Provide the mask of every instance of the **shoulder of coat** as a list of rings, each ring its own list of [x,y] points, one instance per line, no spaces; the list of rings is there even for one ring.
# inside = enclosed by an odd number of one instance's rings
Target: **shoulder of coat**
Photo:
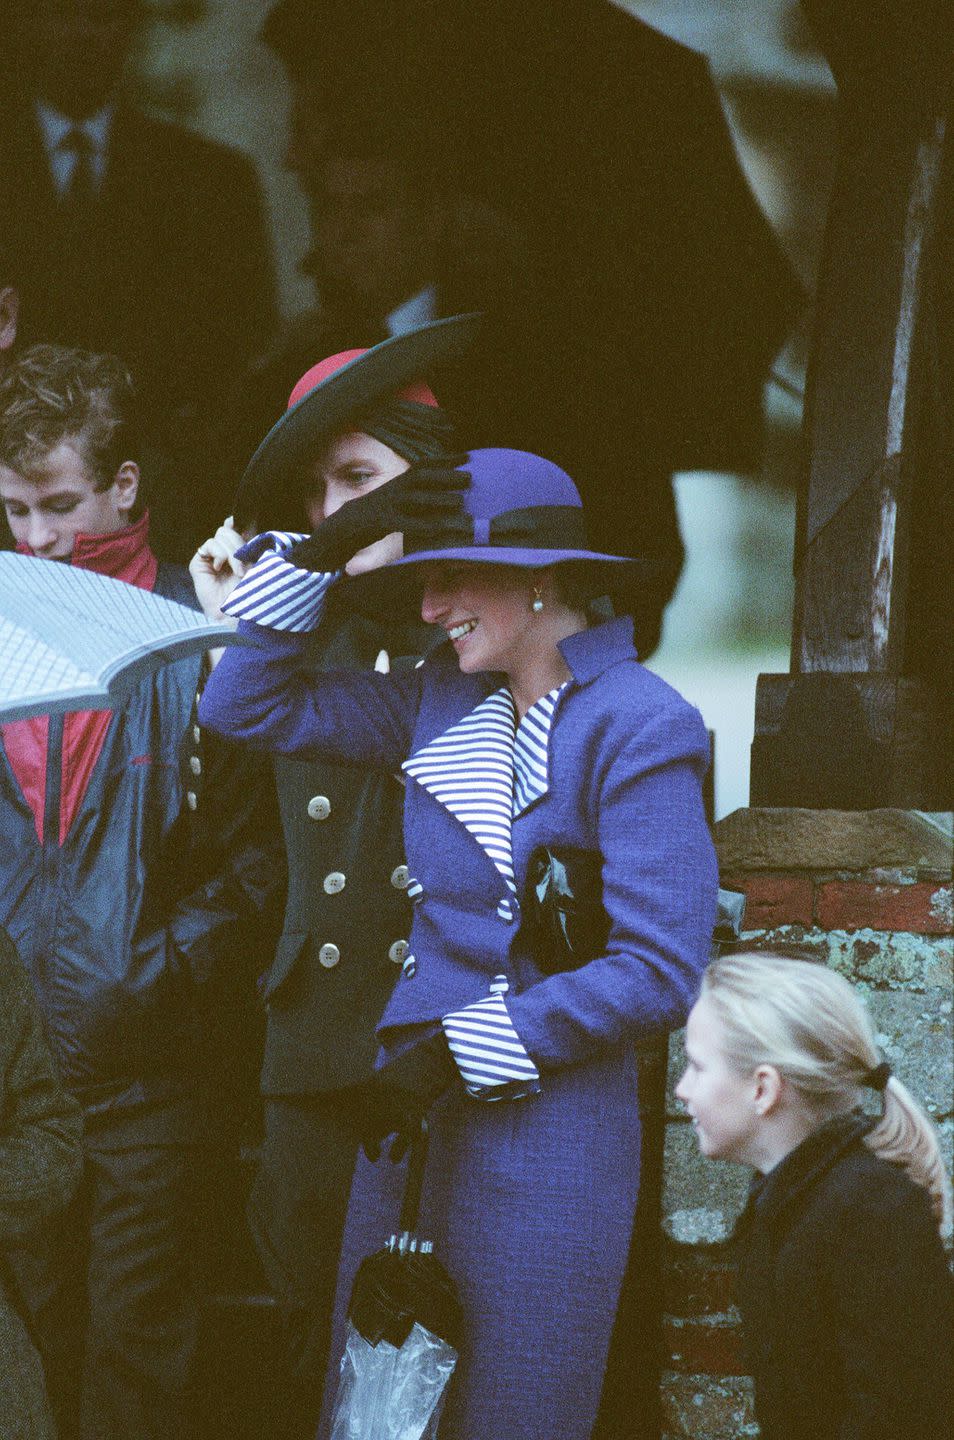
[[[198,609],[199,607],[193,584],[187,568],[174,562],[160,561],[153,593],[176,601],[193,609]]]
[[[800,1208],[799,1229],[805,1227],[814,1244],[824,1235],[828,1236],[837,1253],[846,1238],[850,1241],[859,1236],[875,1236],[886,1228],[911,1227],[937,1234],[928,1192],[911,1179],[902,1167],[876,1156],[860,1138],[814,1185]]]
[[[649,718],[654,714],[687,715],[697,713],[696,708],[672,685],[640,662],[635,655],[618,659],[587,683],[575,687],[573,692],[579,695],[594,714],[597,707],[625,722],[631,721],[633,717]]]

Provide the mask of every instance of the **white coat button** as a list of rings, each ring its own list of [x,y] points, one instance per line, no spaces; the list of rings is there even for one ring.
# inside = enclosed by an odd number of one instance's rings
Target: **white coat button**
[[[409,883],[410,877],[409,870],[407,865],[401,864],[394,869],[391,875],[391,885],[398,889],[406,889]]]
[[[201,761],[199,757],[195,755],[190,757],[189,763],[191,772],[197,776],[201,774]]]
[[[409,943],[405,940],[401,939],[393,942],[389,949],[388,954],[390,960],[397,964],[402,964],[408,955],[409,951]]]
[[[332,968],[338,964],[341,958],[339,947],[332,943],[325,943],[320,948],[318,954],[319,961],[322,966],[326,968]]]
[[[327,818],[330,813],[331,807],[329,799],[323,795],[315,795],[308,803],[307,810],[308,816],[314,820],[323,820]]]
[[[189,790],[186,795],[186,802],[190,810],[196,811],[198,802],[196,792]]]
[[[201,741],[201,734],[202,734],[200,726],[194,724],[192,731],[194,742],[198,745]]]
[[[346,878],[342,872],[331,872],[324,878],[323,887],[326,893],[330,895],[339,893],[345,888]]]

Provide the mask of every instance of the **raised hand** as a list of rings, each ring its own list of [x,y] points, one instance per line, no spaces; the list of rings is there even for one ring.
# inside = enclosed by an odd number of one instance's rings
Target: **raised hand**
[[[419,536],[440,533],[442,528],[454,523],[463,511],[463,496],[470,484],[469,472],[455,467],[466,457],[452,456],[411,468],[376,489],[350,501],[325,520],[311,537],[292,547],[287,558],[301,568],[319,571],[332,571],[344,568],[358,551],[394,532]]]
[[[190,562],[189,569],[198,601],[207,619],[235,624],[220,609],[248,568],[235,554],[246,538],[234,528],[233,517],[229,516],[210,538],[202,543]]]

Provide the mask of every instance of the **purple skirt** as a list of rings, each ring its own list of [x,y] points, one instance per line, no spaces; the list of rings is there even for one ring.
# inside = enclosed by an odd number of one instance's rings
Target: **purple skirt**
[[[611,1334],[629,1249],[638,1192],[640,1134],[635,1056],[627,1051],[542,1077],[542,1094],[522,1101],[474,1101],[458,1090],[442,1098],[430,1114],[431,1140],[419,1229],[456,1281],[465,1314],[464,1340],[439,1430],[442,1440],[587,1440],[596,1418]],[[327,1436],[336,1392],[352,1278],[362,1257],[381,1246],[396,1229],[406,1169],[385,1159],[373,1166],[361,1154],[352,1187],[339,1271],[331,1354],[319,1440]]]

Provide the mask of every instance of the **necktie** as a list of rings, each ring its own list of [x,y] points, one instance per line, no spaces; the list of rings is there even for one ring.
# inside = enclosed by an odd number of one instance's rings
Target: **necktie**
[[[63,203],[70,215],[78,217],[89,212],[97,194],[93,165],[94,143],[81,127],[72,127],[62,141],[60,149],[73,156],[73,167],[62,198]]]

